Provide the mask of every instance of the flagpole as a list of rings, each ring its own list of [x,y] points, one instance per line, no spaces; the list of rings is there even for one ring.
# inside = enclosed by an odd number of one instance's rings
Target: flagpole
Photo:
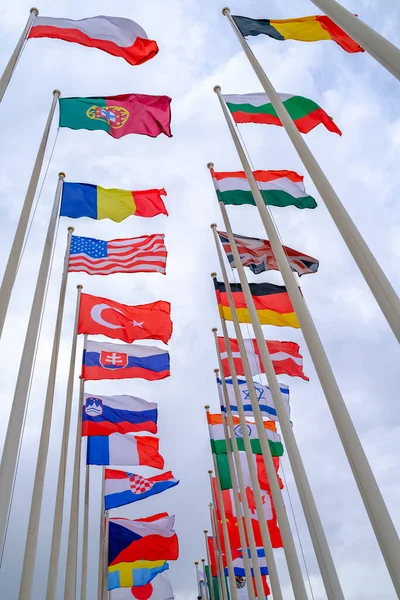
[[[310,0],[315,5],[337,24],[359,44],[377,61],[396,78],[400,80],[400,49],[384,37],[334,0]]]
[[[228,299],[235,331],[243,364],[257,430],[260,441],[263,458],[271,490],[272,498],[274,502],[281,534],[295,600],[307,600],[308,598],[293,537],[278,481],[263,422],[260,411],[245,347],[225,267],[219,244],[216,247]],[[225,320],[221,318],[221,323],[226,340],[227,352],[230,352],[229,340]],[[247,427],[242,427],[244,439],[248,438]],[[240,397],[238,403],[238,408],[242,406]]]
[[[233,235],[226,209],[223,203],[219,203],[222,215],[233,254],[237,270],[255,334],[260,353],[278,417],[289,459],[314,549],[320,569],[326,592],[329,600],[344,600],[344,596],[318,511],[293,431],[291,423],[283,402],[279,385],[259,320],[252,295]],[[215,223],[212,227],[216,246],[221,250]]]
[[[226,440],[227,455],[230,475],[232,483],[232,491],[236,513],[240,541],[240,545],[243,550],[243,555],[246,577],[250,581],[252,578],[249,558],[247,550],[248,546],[242,518],[242,513],[238,493],[238,489],[236,479],[236,475],[232,460],[232,455],[229,442]],[[254,568],[254,574],[256,578],[258,595],[263,589],[261,578],[261,574],[257,572],[255,565]],[[249,542],[250,543],[251,535],[255,548],[254,535],[250,518],[250,527],[247,521],[246,522],[247,531]],[[218,466],[215,455],[213,453],[213,462],[216,481],[219,478]],[[255,600],[254,588],[249,592],[250,600]],[[244,489],[244,492],[240,492],[244,501],[247,502],[247,497]],[[209,407],[207,404],[205,407],[208,421]],[[227,425],[224,422],[224,433]],[[252,548],[251,550],[252,556],[254,556]],[[226,516],[225,507],[224,509],[224,513]],[[210,434],[210,443],[212,438]]]
[[[55,600],[59,563],[59,559],[61,538],[64,509],[64,500],[68,445],[72,405],[75,377],[75,368],[77,344],[77,335],[82,285],[77,285],[77,294],[70,359],[64,416],[60,458],[59,460],[57,486],[54,519],[53,517],[52,538],[46,596],[46,600]]]
[[[0,288],[0,337],[1,337],[7,313],[9,303],[21,258],[28,224],[41,170],[45,153],[47,143],[52,122],[57,102],[60,95],[60,91],[54,89],[52,103],[39,148],[21,212],[17,228]]]
[[[69,227],[68,231],[62,278],[60,288],[58,309],[54,334],[44,410],[43,414],[38,456],[30,512],[27,537],[26,541],[19,596],[19,600],[30,600],[32,593],[32,588],[36,557],[40,518],[43,496],[43,492],[50,436],[54,399],[58,360],[64,311],[68,274],[69,259],[73,227]],[[62,181],[62,173],[59,180]]]
[[[82,600],[86,600],[87,594],[87,579],[88,557],[88,545],[89,523],[89,495],[90,473],[90,469],[88,465],[86,465],[85,472],[85,491],[84,504],[83,527],[82,561],[81,589],[80,598]]]
[[[102,478],[101,499],[100,522],[99,550],[99,556],[98,579],[98,600],[103,600],[103,592],[104,570],[104,562],[105,540],[105,524],[104,520],[105,506],[105,468],[103,465],[102,470]]]
[[[195,561],[194,564],[195,565],[196,577],[197,584],[198,596],[201,596],[200,580],[199,575],[198,565],[199,565],[198,561]]]
[[[211,560],[208,544],[208,538],[207,536],[208,530],[204,530],[205,540],[206,551],[208,566],[208,571],[209,575],[208,580],[209,587],[211,600],[215,600],[212,571]]]
[[[219,503],[222,523],[222,530],[225,547],[225,554],[227,563],[229,583],[230,585],[230,592],[232,600],[238,600],[235,576],[233,566],[231,549],[226,520],[225,510],[223,502],[221,487],[217,471],[215,471],[216,476],[215,479],[216,480],[217,496],[216,497],[212,481],[212,470],[208,471],[210,480],[211,492],[213,500],[216,521],[217,519],[217,511],[216,513],[217,502]],[[217,467],[215,457],[213,453],[214,465],[214,470]],[[222,551],[222,543],[221,546]],[[218,523],[217,528],[218,530]]]
[[[204,582],[205,596],[205,600],[209,600],[208,585],[206,573],[205,568],[205,560],[203,557],[201,560],[202,564],[202,568],[205,579]]]
[[[400,597],[400,540],[357,433],[312,318],[310,313],[291,270],[272,219],[265,205],[225,103],[219,91],[217,91],[225,117],[252,191],[258,209],[285,284],[300,323],[301,329],[338,431],[376,537],[397,593]],[[268,353],[265,344],[259,349],[268,362]]]
[[[210,514],[210,518],[212,527],[214,546],[214,551],[218,584],[219,596],[221,598],[224,600],[228,600],[226,581],[224,570],[222,554],[217,520],[214,511],[212,502],[209,504]]]
[[[232,380],[240,421],[242,431],[248,467],[256,506],[256,510],[260,526],[261,535],[268,567],[272,592],[275,600],[283,600],[283,597],[268,527],[264,514],[262,498],[249,436],[248,434],[245,415],[232,354],[227,330],[225,320],[221,316],[221,322]],[[218,344],[217,333],[217,329],[214,327],[213,332],[217,355],[220,369],[224,395],[229,427],[232,439],[235,439],[233,421],[223,368],[221,355]],[[233,444],[235,457],[240,467],[238,473],[241,490],[245,487],[238,449],[237,442]],[[250,512],[246,510],[247,515],[251,522]],[[249,509],[246,496],[247,509]],[[254,554],[252,548],[250,553]],[[249,530],[248,524],[246,529]]]
[[[38,343],[41,320],[44,308],[45,298],[57,225],[61,192],[64,174],[60,172],[44,247],[26,334],[10,416],[0,466],[0,555],[4,548],[8,519],[18,461],[19,449],[23,432],[24,420],[28,402],[29,389],[33,370],[33,357]]]
[[[104,548],[104,554],[103,559],[104,557],[103,574],[103,600],[109,600],[108,581],[108,559],[109,537],[109,511],[105,511],[105,525]]]
[[[67,562],[64,595],[64,600],[76,600],[77,566],[78,544],[79,514],[80,479],[81,469],[81,448],[82,410],[85,380],[81,377],[80,380],[80,386],[78,406],[77,423],[73,472],[71,505],[70,510],[67,558]],[[84,348],[86,348],[87,335],[85,333],[84,340]]]
[[[361,272],[396,337],[400,342],[400,301],[395,291],[337,195],[297,128],[263,69],[235,24],[228,9],[223,9],[223,13],[229,21],[247,57],[272,104],[290,139],[322,198],[332,218]],[[220,86],[216,86],[214,90],[218,96],[232,134],[233,124],[228,110],[222,97]]]
[[[36,17],[39,13],[38,9],[34,7],[30,9],[30,14],[24,29],[13,52],[5,69],[0,79],[0,104],[7,88],[23,50],[24,44],[26,40],[34,21]]]

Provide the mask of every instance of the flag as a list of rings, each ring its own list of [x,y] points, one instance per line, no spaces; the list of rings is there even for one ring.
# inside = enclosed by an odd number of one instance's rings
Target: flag
[[[112,590],[121,588],[126,589],[135,588],[139,589],[145,586],[161,573],[169,569],[167,561],[161,560],[157,561],[139,560],[132,563],[121,563],[108,568],[108,589]]]
[[[149,39],[143,28],[135,22],[129,19],[118,17],[110,17],[102,15],[78,20],[36,16],[27,38],[52,38],[59,39],[69,42],[74,42],[84,46],[96,48],[104,51],[111,55],[123,58],[131,65],[139,65],[155,57],[159,50],[156,42]]]
[[[172,333],[172,322],[170,316],[171,304],[165,301],[159,301],[147,304],[134,306],[126,305],[109,299],[82,293],[80,305],[78,328],[78,334],[99,334],[129,343],[138,340],[153,339],[168,343]]]
[[[134,191],[115,189],[108,189],[92,184],[69,182],[64,182],[63,187],[60,212],[60,216],[72,218],[80,218],[85,217],[98,220],[107,218],[116,222],[121,222],[128,217],[133,215],[147,218],[151,218],[160,214],[169,215],[161,197],[167,195],[165,189],[152,189],[140,191]]]
[[[90,275],[108,275],[114,273],[121,273],[156,272],[166,275],[166,269],[167,251],[162,233],[134,238],[109,240],[107,241],[78,236],[72,236],[68,272],[84,272]]]
[[[253,174],[265,204],[280,207],[294,206],[300,209],[312,209],[316,208],[317,204],[314,198],[307,193],[303,182],[305,178],[293,171],[283,170],[268,171],[256,170]],[[216,172],[212,169],[211,172],[218,200],[227,205],[241,205],[245,204],[256,205],[250,186],[244,171],[228,172]]]
[[[157,433],[157,404],[153,402],[148,402],[140,398],[126,395],[114,396],[101,396],[85,393],[83,398],[82,417],[82,436],[107,436],[111,433],[118,433],[123,434],[135,432],[147,431],[151,433]]]
[[[246,575],[244,565],[243,552],[241,548],[239,548],[240,556],[233,560],[233,567],[234,573],[237,578],[244,578]],[[256,547],[257,553],[259,568],[260,566],[261,575],[265,576],[268,575],[268,569],[266,561],[265,552],[264,547]],[[247,550],[251,565],[251,550],[248,548]],[[254,571],[251,566],[251,574],[254,578]],[[228,569],[224,568],[225,575],[228,575]]]
[[[234,234],[233,236],[243,265],[248,267],[256,275],[269,270],[275,270],[280,271],[269,241],[256,238],[252,238]],[[292,270],[300,276],[317,272],[319,265],[319,260],[285,246],[282,246]],[[218,232],[219,237],[225,251],[231,267],[236,268],[232,251],[227,234],[227,232]]]
[[[265,341],[273,364],[276,375],[285,374],[294,377],[299,377],[309,382],[309,378],[304,375],[303,368],[303,358],[299,351],[299,346],[297,343],[285,341]],[[256,339],[244,339],[244,343],[248,359],[250,364],[251,374],[254,376],[264,372],[261,359],[258,345]],[[244,368],[240,356],[239,345],[237,339],[229,338],[236,374],[244,376]],[[226,349],[224,337],[218,337],[218,342],[222,360],[223,370],[225,377],[231,376]]]
[[[265,282],[266,283],[249,283],[250,291],[252,295],[259,320],[261,325],[273,325],[281,327],[290,327],[299,328],[300,326],[288,293],[286,287]],[[240,323],[251,323],[249,312],[243,292],[241,284],[232,283],[230,287],[237,316]],[[229,321],[232,321],[232,316],[227,295],[225,289],[225,284],[214,279],[214,283],[220,316]]]
[[[123,588],[115,589],[110,592],[110,600],[174,600],[173,590],[166,572],[164,572],[159,574],[150,582],[145,586],[143,586],[128,588]]]
[[[237,94],[225,95],[223,97],[226,103],[235,123],[256,123],[283,126],[267,94],[263,93],[244,94],[240,95]],[[332,118],[316,103],[310,99],[298,95],[279,93],[278,95],[296,126],[301,133],[307,133],[316,127],[317,125],[322,124],[330,131],[342,135]]]
[[[86,380],[120,379],[131,378],[142,378],[150,381],[163,379],[170,376],[170,361],[168,352],[155,346],[114,344],[101,342],[87,341],[86,348],[83,353],[82,378]]]
[[[227,449],[222,418],[226,419],[220,414],[207,413],[207,417],[209,428],[211,448],[214,454],[225,454]],[[272,456],[283,456],[283,448],[280,435],[276,432],[276,424],[272,421],[263,421],[266,436],[268,440],[269,446]],[[256,423],[246,420],[247,428],[251,446],[253,453],[258,454],[262,453],[261,445],[257,430]],[[245,449],[242,429],[239,416],[232,416],[234,430],[238,448],[241,452]]]
[[[137,436],[130,434],[111,433],[109,436],[87,436],[87,465],[99,465],[106,466],[110,465],[129,466],[147,466],[162,469],[164,468],[164,460],[159,451],[159,438],[148,436]]]
[[[237,519],[238,516],[236,511],[232,489],[225,490],[222,490],[223,506],[224,504],[225,516],[227,521],[232,521],[232,519]],[[273,513],[271,497],[266,491],[265,493],[261,493],[265,521],[273,519]],[[258,520],[256,509],[256,505],[253,491],[250,487],[246,487],[246,495],[252,520]],[[219,503],[216,485],[216,479],[213,477],[213,483],[216,501],[215,508],[217,512],[217,516],[218,520],[222,520],[222,516]],[[239,501],[242,503],[240,492],[239,494]]]
[[[121,518],[110,518],[109,523],[109,546],[108,553],[109,575],[109,590],[118,587],[131,587],[131,583],[116,581],[115,572],[117,574],[121,565],[131,565],[140,560],[157,561],[176,560],[179,555],[179,549],[177,536],[173,528],[175,517],[163,512],[144,519],[132,520]]]
[[[123,94],[115,96],[59,98],[60,113],[59,122],[59,127],[65,127],[76,130],[84,129],[89,130],[101,130],[105,131],[114,138],[118,139],[128,134],[137,134],[155,137],[163,133],[168,137],[172,137],[170,126],[171,118],[171,112],[170,108],[171,98],[167,96],[154,96],[142,94]]]
[[[170,488],[175,486],[179,483],[170,471],[165,473],[147,478],[137,474],[119,470],[111,469],[105,469],[105,510],[107,510],[135,502],[160,493],[165,491]]]
[[[258,402],[262,416],[273,421],[279,421],[270,389],[268,386],[253,382]],[[252,417],[254,416],[250,398],[250,394],[246,380],[238,379],[239,389],[245,415]],[[232,378],[225,379],[227,387],[229,401],[231,412],[238,415],[238,411]],[[289,388],[286,384],[279,383],[281,395],[288,417],[290,417],[290,406],[289,401],[290,397]],[[226,409],[222,399],[222,379],[217,379],[219,393],[221,401],[221,411],[226,413]]]
[[[215,455],[217,463],[219,479],[223,490],[232,488],[232,483],[230,475],[228,459],[226,454],[217,454]],[[268,492],[270,491],[267,473],[266,473],[263,456],[258,454],[253,454],[252,457],[256,465],[257,475],[258,481],[261,489]],[[252,487],[248,466],[247,459],[245,452],[240,451],[239,455],[246,487]],[[278,457],[273,457],[273,460],[276,472],[278,472],[280,463]],[[283,484],[279,476],[277,476],[281,488],[283,488]]]
[[[232,18],[243,36],[256,36],[262,34],[267,35],[273,39],[283,41],[288,39],[306,42],[311,42],[325,40],[331,40],[335,42],[345,51],[351,53],[363,52],[364,50],[348,35],[335,23],[328,17],[324,15],[316,15],[290,19],[271,20],[267,19],[252,19],[247,17],[232,15]]]
[[[205,569],[208,585],[208,589],[211,590],[211,586],[214,592],[213,596],[214,600],[223,600],[223,597],[220,596],[219,589],[218,577],[212,575],[212,570],[211,566],[205,565]],[[230,600],[229,587],[228,582],[226,576],[225,577],[226,587],[228,595],[228,600]],[[214,556],[213,555],[211,560],[212,564],[214,560]],[[211,591],[209,593],[209,598],[212,598]]]

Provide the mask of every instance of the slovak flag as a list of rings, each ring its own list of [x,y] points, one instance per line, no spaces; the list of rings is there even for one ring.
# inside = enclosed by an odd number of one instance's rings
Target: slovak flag
[[[100,465],[105,466],[109,465],[132,466],[147,466],[162,469],[164,468],[164,460],[159,451],[159,438],[150,436],[137,436],[130,434],[123,435],[119,433],[113,433],[107,436],[88,436],[87,441],[87,464]]]
[[[165,572],[159,574],[150,582],[144,586],[138,586],[130,588],[121,588],[111,591],[110,596],[110,600],[174,600],[173,590],[167,573]]]
[[[101,342],[87,341],[86,348],[83,353],[82,378],[86,380],[120,379],[129,378],[141,378],[152,381],[163,379],[170,376],[170,360],[168,352],[155,346],[136,345],[127,345]]]
[[[168,489],[177,485],[180,481],[175,479],[171,471],[151,477],[145,478],[140,475],[124,471],[112,469],[105,469],[105,510],[109,510],[121,506],[158,494]]]
[[[157,433],[157,404],[153,402],[148,402],[140,398],[126,395],[116,396],[102,396],[85,393],[83,398],[82,417],[82,436],[107,436],[111,433],[117,432],[123,434],[134,432],[147,431],[151,433]]]

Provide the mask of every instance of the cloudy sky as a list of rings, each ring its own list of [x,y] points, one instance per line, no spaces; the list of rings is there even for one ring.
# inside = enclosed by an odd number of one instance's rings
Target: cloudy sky
[[[203,405],[218,406],[213,370],[217,364],[211,329],[219,323],[210,275],[218,266],[209,224],[222,223],[206,164],[214,160],[217,170],[236,170],[241,168],[212,87],[218,83],[227,94],[263,91],[222,14],[223,0],[149,0],[145,2],[116,0],[111,5],[103,0],[41,0],[40,14],[76,18],[108,14],[136,19],[159,44],[160,54],[139,68],[101,52],[53,40],[30,40],[0,109],[1,149],[0,185],[1,265],[5,266],[54,88],[59,88],[64,96],[116,95],[124,92],[171,95],[173,139],[128,136],[116,141],[102,132],[58,130],[54,119],[43,173],[48,168],[12,299],[2,343],[2,369],[0,437],[4,439],[37,274],[58,173],[65,170],[68,180],[129,189],[166,188],[169,214],[149,220],[132,217],[119,224],[108,221],[60,221],[49,292],[26,423],[0,581],[1,598],[17,599],[34,475],[67,227],[73,223],[76,234],[107,239],[165,232],[169,252],[168,275],[114,275],[104,278],[73,274],[69,279],[33,598],[42,600],[46,584],[65,391],[77,283],[82,283],[85,291],[130,304],[140,304],[162,299],[171,301],[175,333],[170,343],[171,378],[156,383],[137,380],[87,383],[86,392],[115,394],[126,393],[159,402],[161,449],[169,468],[181,482],[171,491],[115,512],[133,519],[166,510],[175,515],[181,550],[180,560],[171,564],[170,573],[177,600],[196,598],[193,561],[205,556],[203,529],[209,528],[208,507],[210,496],[207,471],[212,465]],[[344,133],[341,138],[318,126],[306,139],[395,288],[400,289],[400,213],[398,206],[400,127],[397,82],[368,55],[348,55],[333,43],[282,43],[260,36],[249,43],[279,91],[309,96],[327,110]],[[307,175],[306,186],[320,204],[316,210],[272,209],[284,243],[320,259],[320,273],[302,278],[301,285],[353,419],[395,523],[400,526],[398,374],[399,354],[395,339]],[[395,595],[300,331],[264,327],[266,338],[298,341],[310,383],[282,376],[279,380],[290,385],[295,432],[347,600],[392,600]],[[282,128],[247,125],[240,128],[255,168],[305,171]],[[311,585],[310,600],[326,598],[286,457],[282,465],[287,484],[284,496],[292,523],[294,514],[299,532],[296,543],[303,551]],[[342,0],[346,6],[398,45],[400,8],[389,0]],[[283,18],[316,13],[309,0],[276,1],[231,0],[232,13],[262,18]],[[31,2],[16,0],[0,7],[0,70],[5,65],[26,20]],[[96,598],[100,472],[92,467],[90,495],[89,600]],[[228,210],[235,233],[264,237],[263,227],[253,206]],[[276,554],[285,600],[293,598],[282,549]],[[65,566],[65,531],[62,538],[61,574]],[[278,272],[256,279],[280,282]],[[71,466],[69,462],[68,495],[71,481]],[[60,576],[58,598],[63,596]],[[243,326],[246,337],[252,334]]]

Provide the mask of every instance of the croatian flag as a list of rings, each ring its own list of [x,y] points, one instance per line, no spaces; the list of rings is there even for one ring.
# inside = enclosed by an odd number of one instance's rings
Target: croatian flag
[[[164,379],[170,375],[170,361],[168,352],[155,346],[114,344],[114,343],[87,341],[86,348],[83,353],[82,378],[86,380],[120,379],[129,378],[142,378],[150,381]]]
[[[180,482],[174,478],[172,472],[168,472],[148,478],[145,478],[137,474],[113,469],[105,469],[105,510],[107,510],[128,504],[160,493],[176,485]]]
[[[107,436],[111,433],[117,432],[123,434],[134,432],[147,431],[151,433],[157,433],[157,404],[153,402],[148,402],[140,398],[126,395],[116,396],[101,396],[85,393],[83,398],[82,417],[82,436]]]
[[[130,434],[123,435],[119,433],[113,433],[108,436],[89,436],[87,439],[87,464],[99,465],[142,466],[147,466],[162,469],[164,468],[164,459],[159,453],[159,438],[148,436],[137,436]]]

